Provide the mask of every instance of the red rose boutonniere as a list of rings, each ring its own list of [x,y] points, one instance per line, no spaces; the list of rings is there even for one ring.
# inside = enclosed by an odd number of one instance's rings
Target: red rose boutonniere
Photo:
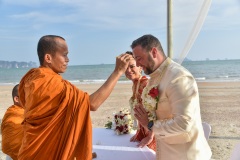
[[[149,92],[148,95],[149,95],[153,98],[157,100],[158,100],[158,98],[159,92],[157,87],[153,87]]]

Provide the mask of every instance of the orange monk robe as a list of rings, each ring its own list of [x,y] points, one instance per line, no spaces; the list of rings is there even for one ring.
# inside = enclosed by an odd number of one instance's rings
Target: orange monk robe
[[[78,160],[90,160],[92,157],[92,128],[90,116],[90,108],[89,95],[86,93],[78,89],[73,85],[67,81],[62,79],[62,77],[51,70],[47,68],[36,68],[30,70],[22,79],[19,86],[19,93],[21,102],[25,108],[25,119],[23,123],[23,127],[24,135],[22,145],[19,151],[19,155],[18,156],[19,160],[29,160],[27,159],[36,160],[71,160],[75,158]]]
[[[1,126],[2,138],[2,152],[10,156],[13,160],[17,160],[18,152],[20,148],[22,143],[23,131],[22,126],[21,124],[24,118],[24,109],[21,107],[16,105],[12,105],[12,106],[8,108],[4,115]]]

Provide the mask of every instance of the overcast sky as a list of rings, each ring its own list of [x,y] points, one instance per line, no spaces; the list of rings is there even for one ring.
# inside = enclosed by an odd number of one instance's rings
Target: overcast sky
[[[115,63],[115,57],[123,52],[130,50],[130,46],[133,40],[145,34],[151,34],[159,38],[166,53],[167,52],[166,43],[166,0],[123,0],[119,1],[107,0],[14,0],[0,0],[0,60],[13,61],[33,61],[39,64],[36,50],[38,41],[41,36],[48,34],[52,34],[59,35],[65,38],[69,47],[69,51],[70,65],[101,64],[111,64]],[[194,44],[188,53],[187,57],[193,60],[218,59],[240,59],[240,0],[212,0],[210,8],[202,28]],[[189,20],[195,22],[193,17],[195,9],[191,5],[196,4],[197,0],[192,1],[186,0],[174,0],[173,8],[174,12],[174,32],[181,27],[189,30]],[[181,31],[182,34],[175,34],[177,37],[173,44],[175,53],[180,52],[180,45],[184,36],[187,31]]]

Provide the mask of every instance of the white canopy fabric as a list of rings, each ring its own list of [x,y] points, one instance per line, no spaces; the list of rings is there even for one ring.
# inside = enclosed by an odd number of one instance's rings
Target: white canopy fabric
[[[177,62],[181,64],[186,57],[198,36],[201,30],[209,10],[211,4],[211,0],[196,0],[192,1],[178,0],[174,1],[172,1],[173,5],[172,10],[172,27],[173,33],[173,56],[172,58],[177,60]]]

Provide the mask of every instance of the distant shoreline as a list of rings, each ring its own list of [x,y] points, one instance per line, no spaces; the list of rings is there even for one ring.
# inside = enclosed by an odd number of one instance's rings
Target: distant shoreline
[[[188,58],[184,60],[183,63],[186,62],[197,62],[212,61],[235,61],[240,60],[240,59],[207,59],[207,58],[204,60],[196,60],[188,59]],[[40,62],[35,62],[31,61],[27,62],[21,61],[12,61],[0,60],[0,67],[2,62],[9,63],[25,63],[34,64],[34,66],[32,67],[25,67],[28,68],[35,68],[39,66],[40,65],[36,65]],[[72,64],[68,65],[69,67],[80,66],[85,66],[100,65],[115,65],[115,63],[101,63],[99,64]],[[175,61],[176,61],[176,59],[172,59]]]
[[[8,69],[17,68],[15,69],[20,68],[28,68],[37,67],[37,66],[36,62],[31,62],[33,61],[28,62],[24,62],[10,61],[6,61],[0,60],[0,68],[4,69]]]
[[[187,59],[189,60],[184,60],[183,63],[186,62],[197,62],[212,61],[236,61],[240,60],[240,59],[212,59],[206,60],[208,59],[204,60],[195,60]],[[98,64],[75,64],[69,65],[70,67],[79,66],[85,66],[100,65],[114,65],[116,64],[108,63],[110,64],[106,63],[102,63]],[[176,61],[174,58],[173,60],[176,62]]]
[[[203,80],[205,81],[201,80],[198,80],[195,82],[200,83],[214,83],[218,84],[223,83],[239,83],[240,81],[240,80]],[[74,85],[100,85],[104,83],[106,81],[90,82],[76,82],[68,81]],[[17,82],[15,83],[0,83],[0,86],[13,86],[19,83]],[[130,84],[133,82],[129,81],[119,81],[116,83],[121,84]]]
[[[182,64],[186,69],[190,71],[190,72],[198,82],[240,82],[240,60],[210,60],[208,61],[186,61]],[[116,66],[113,64],[101,64],[99,65],[85,65],[69,66],[66,72],[62,74],[63,79],[67,80],[74,84],[88,84],[101,83],[105,82]],[[0,68],[0,75],[1,73],[0,81],[0,85],[13,85],[20,82],[21,78],[32,68],[20,68],[4,69]],[[123,73],[119,80],[119,83],[126,83],[127,80]]]

